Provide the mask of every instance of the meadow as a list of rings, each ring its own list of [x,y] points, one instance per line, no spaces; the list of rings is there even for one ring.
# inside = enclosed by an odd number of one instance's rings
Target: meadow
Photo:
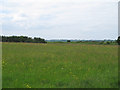
[[[118,86],[118,46],[116,45],[90,45],[70,43],[47,43],[43,44],[35,43],[3,43],[2,53],[3,51],[2,60],[2,76],[3,80],[2,82],[3,88],[117,88]]]

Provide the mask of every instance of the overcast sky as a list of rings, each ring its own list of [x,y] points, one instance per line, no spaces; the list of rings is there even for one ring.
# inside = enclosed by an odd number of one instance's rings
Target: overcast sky
[[[118,35],[118,0],[0,0],[0,11],[0,19],[0,23],[2,23],[2,27],[0,31],[2,30],[2,35],[24,35],[34,37],[41,37],[47,39],[116,39]]]

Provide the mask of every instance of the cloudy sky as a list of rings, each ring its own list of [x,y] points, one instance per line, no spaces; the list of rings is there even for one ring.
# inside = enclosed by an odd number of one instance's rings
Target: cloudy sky
[[[47,39],[116,39],[118,35],[118,0],[0,0],[0,18],[0,24],[3,28],[0,28],[0,33],[2,29],[2,35],[24,35],[34,37],[41,37]]]

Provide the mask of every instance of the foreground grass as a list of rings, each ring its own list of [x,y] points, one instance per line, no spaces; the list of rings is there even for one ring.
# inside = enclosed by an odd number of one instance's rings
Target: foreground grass
[[[41,44],[15,43],[3,43],[3,88],[117,88],[118,86],[118,61],[117,46],[101,45],[90,45],[70,44]]]

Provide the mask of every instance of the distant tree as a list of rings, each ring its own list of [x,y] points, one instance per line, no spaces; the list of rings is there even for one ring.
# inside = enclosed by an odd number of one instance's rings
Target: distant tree
[[[40,38],[35,38],[33,39],[29,37],[25,36],[2,36],[2,42],[26,42],[30,43],[28,42],[35,43],[47,43],[44,39]]]
[[[69,40],[67,40],[67,42],[72,42]]]
[[[117,40],[118,45],[120,45],[120,35]]]

